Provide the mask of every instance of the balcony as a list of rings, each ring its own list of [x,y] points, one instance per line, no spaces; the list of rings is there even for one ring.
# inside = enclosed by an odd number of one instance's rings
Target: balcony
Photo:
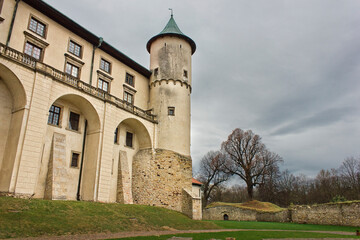
[[[48,65],[40,62],[35,59],[9,47],[6,47],[4,44],[0,43],[0,55],[5,58],[9,59],[35,71],[39,72],[51,77],[53,80],[58,81],[62,83],[77,89],[90,95],[94,97],[110,103],[122,109],[135,115],[155,123],[157,123],[156,116],[147,111],[130,104],[102,90],[92,86],[78,79],[71,76]]]

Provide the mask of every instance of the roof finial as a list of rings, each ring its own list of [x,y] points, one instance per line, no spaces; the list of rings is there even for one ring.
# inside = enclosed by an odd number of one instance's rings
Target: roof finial
[[[168,9],[171,11],[171,17],[173,17],[173,9],[171,8]]]

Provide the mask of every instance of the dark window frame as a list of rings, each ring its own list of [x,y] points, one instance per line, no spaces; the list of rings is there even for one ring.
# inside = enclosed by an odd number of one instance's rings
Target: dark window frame
[[[68,48],[68,52],[72,54],[77,57],[82,58],[83,49],[82,45],[79,44],[75,41],[71,39],[69,41]],[[77,49],[76,51],[77,47],[79,50],[78,55],[77,53]]]
[[[81,154],[78,152],[72,151],[70,165],[71,168],[79,168],[79,164],[80,156]],[[73,161],[76,160],[76,162]],[[74,158],[75,157],[77,158]],[[75,163],[77,164],[74,164]]]
[[[69,112],[68,129],[74,131],[79,131],[80,129],[80,114],[72,111],[70,110]]]
[[[25,41],[24,49],[23,53],[27,55],[34,58],[38,61],[41,61],[43,56],[43,50],[44,52],[43,48],[42,48],[30,41]],[[39,49],[40,51],[39,55],[38,55],[39,57],[34,56],[34,51],[35,49]],[[30,55],[27,51],[28,47],[29,44],[32,48]]]
[[[36,17],[32,15],[30,15],[28,26],[28,30],[34,33],[43,38],[46,38],[47,34],[47,30],[48,26],[47,24],[40,20]],[[38,32],[38,29],[39,25],[43,27],[43,29],[41,33]],[[34,23],[35,25],[35,29],[33,29]]]
[[[132,132],[128,132],[127,130],[126,135],[126,139],[125,146],[128,147],[133,148],[133,144],[134,134]]]
[[[114,144],[119,144],[119,128],[118,126],[115,130],[114,135]]]
[[[48,122],[46,122],[50,125],[56,126],[60,127],[61,121],[62,108],[56,105],[51,105],[50,109],[49,110]],[[57,109],[60,111],[56,112],[56,110]]]
[[[104,78],[99,77],[98,80],[98,85],[97,87],[102,90],[109,93],[110,91],[110,83],[109,81],[102,79]],[[104,88],[104,83],[108,84],[107,85],[107,89],[105,91]],[[101,82],[101,87],[100,85]]]
[[[64,72],[73,77],[79,79],[80,77],[80,72],[81,68],[80,67],[75,65],[68,61],[65,62],[65,67]],[[75,76],[71,73],[73,73],[73,69],[76,68],[77,68],[77,76]],[[68,64],[71,67],[70,70],[71,68],[70,72],[67,71],[68,67],[67,69]]]
[[[100,60],[100,64],[99,68],[105,72],[109,74],[111,74],[111,62],[101,57]],[[109,67],[106,67],[107,66]]]
[[[171,116],[175,116],[175,107],[168,107],[168,115]]]
[[[126,74],[125,79],[125,83],[133,87],[135,87],[135,76],[131,74],[127,73]]]
[[[124,93],[123,100],[127,103],[133,105],[134,105],[134,94],[131,93],[127,91],[124,91]],[[131,101],[129,101],[129,96],[131,96]]]

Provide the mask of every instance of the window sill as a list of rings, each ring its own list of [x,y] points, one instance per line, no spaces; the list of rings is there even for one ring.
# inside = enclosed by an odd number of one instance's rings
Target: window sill
[[[124,147],[134,150],[136,149],[133,147],[129,147],[131,146],[124,145]]]
[[[53,124],[49,123],[47,123],[49,126],[56,127],[61,129],[62,127],[60,124],[58,125]]]
[[[75,130],[71,129],[68,127],[65,128],[65,129],[72,132],[76,133],[81,134],[81,131],[79,130]]]

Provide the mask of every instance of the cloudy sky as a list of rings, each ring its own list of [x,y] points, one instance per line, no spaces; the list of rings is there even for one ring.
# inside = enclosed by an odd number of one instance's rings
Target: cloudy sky
[[[192,129],[192,155],[194,168],[203,155],[210,150],[217,150],[234,128],[251,129],[261,136],[268,148],[284,158],[282,169],[288,169],[296,174],[302,173],[313,177],[322,168],[328,169],[339,167],[344,158],[351,156],[360,156],[360,0],[217,0],[101,0],[45,0],[51,5],[115,47],[145,67],[149,67],[149,56],[145,48],[147,41],[163,29],[170,17],[169,8],[174,8],[174,17],[181,30],[196,42],[197,50],[193,56]]]

